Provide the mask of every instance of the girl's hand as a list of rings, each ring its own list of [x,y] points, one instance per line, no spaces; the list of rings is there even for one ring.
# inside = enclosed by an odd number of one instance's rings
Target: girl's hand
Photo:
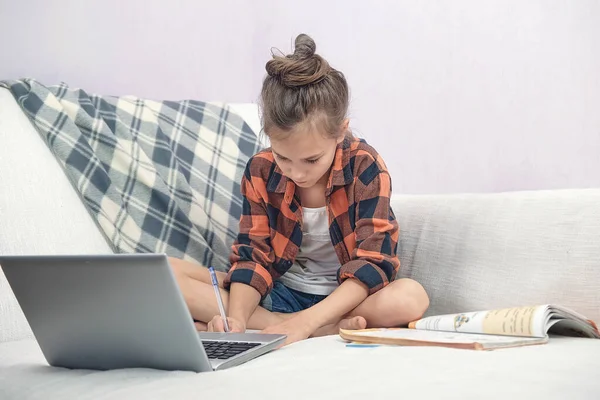
[[[225,332],[225,328],[224,325],[223,320],[220,314],[214,316],[212,320],[208,322],[207,328],[208,332]],[[241,321],[235,318],[227,317],[227,321],[230,331],[231,332],[244,333],[246,330],[246,325]]]

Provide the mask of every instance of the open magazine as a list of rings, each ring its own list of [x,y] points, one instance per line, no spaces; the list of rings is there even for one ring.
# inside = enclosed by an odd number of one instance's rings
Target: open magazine
[[[340,330],[340,337],[348,341],[358,343],[372,343],[409,346],[437,346],[468,349],[485,350],[543,344],[548,343],[549,333],[561,335],[595,338],[600,338],[600,333],[595,323],[583,316],[567,308],[553,305],[539,305],[443,315],[427,317],[410,323],[408,328],[369,329],[357,330]]]
[[[498,335],[545,338],[550,333],[561,335],[595,338],[600,338],[600,333],[594,322],[570,309],[555,305],[546,304],[535,306],[516,307],[492,310],[452,314],[427,317],[408,324],[411,329]]]

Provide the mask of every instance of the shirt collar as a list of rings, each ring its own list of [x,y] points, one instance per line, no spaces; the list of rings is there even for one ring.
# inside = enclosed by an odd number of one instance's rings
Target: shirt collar
[[[352,137],[350,135],[346,135],[343,141],[336,146],[336,150],[333,162],[330,171],[326,191],[326,195],[330,194],[335,186],[344,186],[353,182],[353,175],[350,161],[350,157]],[[285,193],[288,186],[296,187],[292,180],[285,176],[275,161],[273,161],[273,166],[269,175],[269,179],[267,183],[267,192],[278,193]]]

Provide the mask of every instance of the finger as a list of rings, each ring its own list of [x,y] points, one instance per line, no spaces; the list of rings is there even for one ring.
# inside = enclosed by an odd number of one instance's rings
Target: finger
[[[212,323],[213,321],[213,328],[215,332],[224,332],[224,325],[222,320],[219,316],[218,318],[213,318]]]
[[[213,332],[215,331],[213,321],[211,320],[208,324],[208,332]]]
[[[231,332],[242,332],[240,325],[236,322],[238,321],[233,320],[228,317],[227,320],[230,333]]]
[[[196,328],[197,331],[207,331],[208,329],[208,325],[204,323],[196,321],[195,320],[194,324]]]

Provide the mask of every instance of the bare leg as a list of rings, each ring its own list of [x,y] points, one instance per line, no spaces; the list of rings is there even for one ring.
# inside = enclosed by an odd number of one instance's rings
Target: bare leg
[[[394,327],[406,325],[410,322],[421,318],[429,306],[429,299],[423,287],[415,281],[410,279],[400,279],[393,282],[385,288],[370,296],[338,323],[325,326],[318,329],[312,336],[320,336],[340,333],[338,329],[363,329],[367,327]]]
[[[201,322],[195,324],[198,330],[206,330],[206,325],[214,316],[220,314],[211,281],[210,274],[207,268],[174,258],[170,258],[169,261],[171,265],[178,284],[188,307],[194,319]],[[282,321],[282,317],[259,306],[258,306],[248,321],[247,328],[255,330],[262,330],[269,326],[274,325]],[[217,276],[225,309],[228,309],[229,292],[223,289],[222,283],[227,274],[221,272],[217,272]]]
[[[392,327],[404,325],[421,317],[429,305],[429,299],[423,287],[415,281],[410,279],[400,279],[393,282],[385,288],[370,296],[351,312],[337,323],[319,328],[312,336],[314,337],[339,333],[339,329],[362,329],[366,327]],[[194,319],[202,322],[195,325],[199,330],[206,329],[206,323],[219,313],[218,307],[211,284],[210,275],[206,268],[184,261],[171,258],[170,262],[186,302]],[[286,314],[274,313],[258,306],[248,322],[248,329],[259,330],[280,323],[283,319],[295,317],[296,313]],[[228,308],[229,292],[222,289],[221,291],[226,310]],[[226,274],[218,271],[217,276],[221,287]]]

